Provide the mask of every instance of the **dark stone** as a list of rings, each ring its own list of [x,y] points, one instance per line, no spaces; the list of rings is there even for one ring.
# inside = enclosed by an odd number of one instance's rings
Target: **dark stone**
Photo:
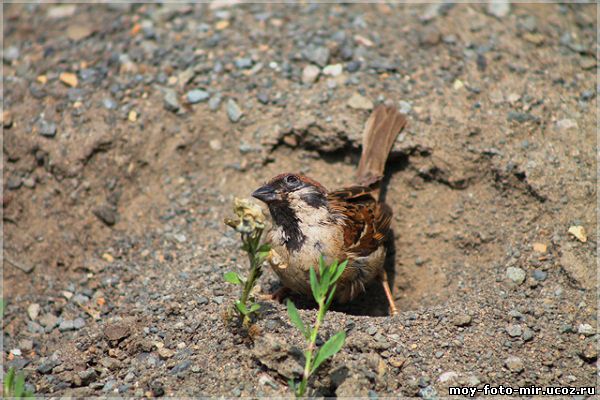
[[[118,219],[118,215],[117,211],[113,206],[107,205],[103,205],[93,210],[93,214],[108,226],[112,226],[116,223]]]

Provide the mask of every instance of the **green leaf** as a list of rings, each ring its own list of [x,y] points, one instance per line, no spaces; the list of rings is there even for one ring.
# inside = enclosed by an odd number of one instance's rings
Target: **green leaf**
[[[327,359],[336,354],[340,350],[344,343],[346,336],[345,332],[341,331],[336,334],[329,339],[319,350],[316,356],[311,370],[311,374]]]
[[[333,300],[336,289],[336,285],[334,285],[331,289],[329,293],[328,297],[325,303],[325,310],[327,311],[329,308],[332,301]]]
[[[320,293],[320,289],[319,282],[318,282],[314,268],[311,265],[309,274],[310,278],[310,284],[312,293],[315,300],[315,301],[319,302],[320,298],[321,298]]]
[[[236,307],[242,315],[247,315],[249,312],[245,305],[238,300],[238,301],[235,302],[235,305]]]
[[[302,333],[304,337],[308,339],[309,333],[304,324],[302,320],[294,303],[289,299],[287,299],[287,307],[288,315],[291,321],[298,330]]]
[[[250,306],[249,311],[249,313],[252,313],[258,311],[260,308],[260,304],[256,303],[254,303]]]
[[[269,255],[270,251],[259,251],[257,254],[257,256],[261,263],[268,255]]]
[[[325,261],[323,255],[321,255],[319,261],[319,274],[322,274],[324,270],[326,267]]]
[[[238,274],[235,272],[226,272],[224,275],[224,280],[229,283],[241,285],[239,284],[242,284],[242,281]]]
[[[25,390],[25,378],[23,372],[19,372],[16,376],[14,387],[14,397],[18,398],[23,397]]]
[[[334,272],[331,282],[334,283],[340,278],[346,267],[348,263],[348,260],[346,260],[339,264]]]
[[[10,397],[7,394],[11,393],[11,389],[13,385],[13,383],[15,371],[13,367],[10,367],[4,379],[4,392],[5,396]]]

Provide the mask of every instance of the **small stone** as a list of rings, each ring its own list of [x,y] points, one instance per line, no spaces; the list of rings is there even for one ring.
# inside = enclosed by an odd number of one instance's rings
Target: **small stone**
[[[320,69],[316,66],[312,65],[308,65],[303,69],[302,76],[302,82],[305,84],[310,84],[314,83],[317,79],[320,73]]]
[[[74,324],[72,320],[64,320],[60,323],[59,328],[59,329],[62,333],[63,332],[71,330],[74,330]]]
[[[558,121],[557,120],[556,126],[557,130],[562,131],[566,131],[572,129],[577,129],[578,127],[578,123],[571,119],[562,119]]]
[[[436,390],[433,386],[427,386],[425,387],[420,389],[419,392],[419,397],[420,397],[425,400],[438,400],[439,398],[438,394]]]
[[[263,91],[262,91],[258,93],[257,94],[257,98],[260,103],[265,105],[269,103],[269,96],[267,92]]]
[[[519,357],[511,356],[505,360],[505,364],[508,369],[513,372],[518,373],[522,372],[524,370],[524,366],[522,361]]]
[[[85,321],[83,318],[77,317],[73,322],[73,328],[76,330],[78,330],[84,327],[85,325]]]
[[[507,270],[506,274],[508,279],[509,279],[518,285],[522,284],[525,281],[526,275],[525,271],[523,269],[516,267],[508,267]]]
[[[18,47],[14,46],[10,46],[5,49],[5,50],[3,54],[3,58],[6,62],[10,63],[17,60],[18,59],[20,55],[20,51]]]
[[[323,70],[323,75],[333,76],[333,77],[341,75],[343,71],[343,67],[342,64],[332,64],[334,65],[330,65],[326,66]]]
[[[195,89],[188,92],[187,91],[186,97],[188,102],[192,104],[196,104],[197,103],[206,101],[210,98],[210,94],[206,91],[199,89]]]
[[[516,102],[520,100],[521,96],[519,94],[515,93],[510,93],[507,97],[507,101],[511,104],[515,104]]]
[[[510,111],[508,114],[508,121],[515,121],[519,123],[523,123],[537,119],[534,116],[528,113],[517,112],[515,111]]]
[[[49,122],[43,119],[39,119],[37,125],[38,133],[43,136],[46,137],[53,137],[55,136],[57,131],[57,127],[55,123],[53,122]]]
[[[23,351],[29,351],[33,349],[33,341],[30,339],[23,339],[19,341],[19,348]]]
[[[78,41],[83,39],[89,36],[93,33],[93,29],[91,25],[83,25],[76,24],[72,25],[69,25],[66,32],[68,38],[74,41]]]
[[[21,349],[15,348],[16,349],[12,349],[11,348],[10,353],[14,356],[20,357],[22,354]]]
[[[219,109],[222,99],[222,97],[218,94],[214,96],[209,99],[208,103],[209,108],[211,111],[215,111]]]
[[[175,112],[179,111],[180,107],[180,105],[175,90],[168,88],[163,88],[164,97],[163,98],[163,104],[164,108],[168,111]]]
[[[443,383],[454,379],[458,377],[460,375],[454,371],[446,371],[439,376],[438,381]]]
[[[408,102],[404,101],[399,101],[399,112],[406,115],[410,113],[412,109],[412,105]]]
[[[231,122],[235,123],[239,121],[243,115],[243,113],[238,104],[232,99],[228,99],[227,104],[227,114]]]
[[[83,386],[87,386],[98,378],[95,370],[93,368],[89,368],[86,370],[82,371],[78,373],[78,375],[81,380],[82,387]]]
[[[522,35],[523,39],[537,46],[539,46],[543,44],[545,40],[545,36],[539,33],[526,33]]]
[[[76,74],[66,72],[62,72],[59,76],[60,81],[71,87],[77,87],[78,83],[78,79]]]
[[[183,372],[187,370],[192,364],[193,363],[189,360],[184,360],[186,361],[181,362],[171,369],[171,374],[175,375]]]
[[[376,334],[377,332],[377,327],[373,326],[371,326],[367,329],[367,333],[372,336]]]
[[[214,139],[209,141],[209,145],[211,149],[217,151],[222,149],[222,145],[220,140],[216,139]]]
[[[47,374],[51,372],[53,368],[61,364],[58,360],[54,360],[50,358],[48,358],[40,364],[37,369],[37,373],[38,372],[42,374]]]
[[[424,29],[419,38],[420,44],[423,46],[427,46],[431,47],[436,45],[440,43],[442,37],[440,32],[435,26],[431,26]]]
[[[109,98],[105,98],[102,100],[102,104],[104,107],[105,108],[109,110],[114,110],[116,109],[118,105],[117,104],[113,99]]]
[[[302,53],[303,57],[307,60],[321,67],[325,67],[328,63],[330,56],[330,52],[328,48],[321,46],[308,46]]]
[[[369,99],[363,96],[357,92],[355,92],[348,101],[347,104],[349,107],[354,109],[369,110],[373,109],[374,106],[372,101]]]
[[[533,243],[533,245],[532,246],[534,251],[542,254],[546,253],[547,249],[547,245],[543,243]]]
[[[588,342],[579,353],[580,356],[584,361],[589,362],[593,362],[597,360],[598,358],[598,352],[597,343],[595,342]]]
[[[110,341],[117,341],[125,338],[130,335],[129,327],[124,324],[116,323],[106,326],[104,329],[104,336]]]
[[[472,321],[472,317],[469,315],[465,313],[460,313],[455,316],[453,320],[453,323],[455,326],[462,327],[470,325]]]
[[[587,70],[592,69],[596,67],[597,63],[596,59],[593,57],[581,57],[580,61],[580,65],[582,69]]]
[[[510,2],[503,0],[494,0],[488,4],[486,9],[489,14],[499,19],[506,17],[510,12]]]
[[[543,271],[544,270],[535,269],[532,274],[534,279],[537,281],[545,281],[547,277],[547,272]]]
[[[131,110],[128,114],[128,120],[131,122],[136,122],[138,116],[136,111],[135,110]]]
[[[515,324],[511,324],[513,325],[509,325],[506,329],[507,334],[512,337],[517,337],[521,336],[522,332],[522,330],[520,326]]]
[[[240,59],[236,59],[234,63],[237,68],[240,69],[250,69],[253,65],[253,60],[250,58],[238,58]]]
[[[116,223],[118,219],[118,215],[117,211],[113,206],[107,205],[102,205],[93,210],[93,214],[104,223],[108,226],[112,226]]]
[[[580,335],[581,334],[585,336],[591,336],[595,334],[595,330],[591,325],[586,323],[587,324],[580,324],[577,331]]]
[[[171,358],[174,354],[175,353],[171,350],[164,347],[160,349],[159,348],[158,353],[159,357],[163,360],[165,360]]]
[[[583,226],[574,225],[574,226],[569,227],[568,233],[569,233],[575,237],[575,238],[584,243],[587,242],[587,237],[585,229]]]
[[[16,190],[20,188],[22,186],[23,182],[21,177],[17,175],[12,175],[8,178],[7,183],[7,188],[10,190]]]
[[[50,313],[43,315],[40,319],[40,324],[46,328],[48,330],[50,330],[59,325],[60,321],[58,317],[51,313]]]
[[[355,72],[359,70],[361,66],[361,62],[359,61],[350,61],[346,66],[346,70],[351,73]]]
[[[9,110],[4,110],[2,113],[2,126],[5,128],[9,128],[13,125],[13,121],[12,114]]]
[[[223,30],[229,27],[230,24],[228,20],[220,20],[222,21],[218,21],[215,25],[215,28],[218,30]]]
[[[523,329],[522,338],[525,342],[532,340],[534,336],[534,334],[533,330],[528,327],[526,327]]]
[[[494,104],[500,104],[504,102],[504,96],[501,90],[497,89],[494,90],[489,93],[489,97],[490,101]]]
[[[48,9],[47,14],[48,19],[58,19],[72,16],[76,10],[76,4],[70,4],[68,5],[61,5],[52,7]]]

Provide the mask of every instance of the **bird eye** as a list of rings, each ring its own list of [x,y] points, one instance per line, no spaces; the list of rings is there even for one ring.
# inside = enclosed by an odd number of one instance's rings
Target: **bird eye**
[[[287,184],[291,185],[295,185],[298,184],[299,181],[297,177],[293,175],[288,175],[285,180]]]

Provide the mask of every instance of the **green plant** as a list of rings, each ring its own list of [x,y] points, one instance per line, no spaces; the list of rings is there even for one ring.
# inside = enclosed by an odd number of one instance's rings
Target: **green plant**
[[[231,271],[224,274],[224,281],[241,286],[240,298],[234,303],[235,311],[241,319],[244,326],[248,326],[252,316],[258,312],[260,305],[253,300],[251,294],[257,280],[262,274],[262,264],[269,253],[271,247],[267,244],[261,244],[260,242],[263,231],[265,227],[264,223],[265,219],[260,207],[246,200],[236,198],[234,201],[234,212],[237,217],[225,219],[225,223],[233,228],[240,233],[242,242],[242,249],[247,252],[250,265],[249,273],[247,278],[241,277],[238,273]]]
[[[289,385],[291,389],[298,398],[305,394],[309,379],[323,362],[337,353],[344,344],[346,336],[344,331],[337,332],[317,350],[316,345],[317,334],[334,297],[336,288],[336,282],[342,274],[347,264],[347,260],[339,264],[337,260],[332,265],[326,266],[322,256],[319,262],[319,278],[313,267],[310,268],[310,285],[313,296],[318,305],[318,310],[316,320],[311,329],[307,327],[300,316],[296,307],[292,301],[288,299],[287,304],[287,309],[290,320],[294,325],[303,335],[308,343],[304,353],[305,359],[305,364],[301,382],[295,382],[293,378],[289,380]]]
[[[34,394],[32,392],[25,390],[25,377],[23,372],[16,373],[14,368],[12,366],[4,376],[3,383],[3,398],[34,398]]]

